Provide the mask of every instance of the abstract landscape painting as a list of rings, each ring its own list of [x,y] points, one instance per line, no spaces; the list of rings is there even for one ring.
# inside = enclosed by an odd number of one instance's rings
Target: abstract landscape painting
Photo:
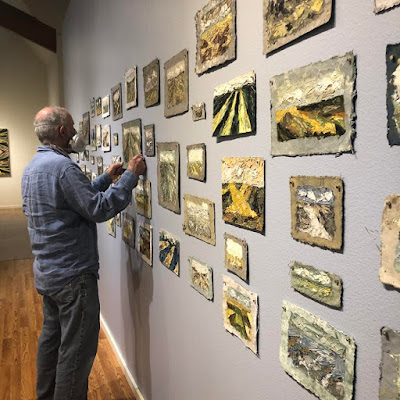
[[[134,218],[130,215],[124,212],[123,217],[123,224],[122,237],[123,241],[133,248],[135,247],[135,222]]]
[[[141,119],[136,119],[131,121],[123,123],[122,126],[123,150],[123,156],[124,168],[126,168],[128,163],[131,158],[138,154],[142,154],[142,149],[141,145],[142,141],[141,126]]]
[[[192,257],[189,257],[189,284],[197,291],[209,300],[213,300],[214,295],[213,284],[213,272],[211,267],[200,261]]]
[[[159,237],[159,258],[162,264],[178,276],[180,272],[180,245],[178,240],[171,234],[164,230],[160,230]]]
[[[126,109],[129,109],[133,107],[137,106],[137,66],[133,66],[133,67],[127,70],[124,77],[125,83],[125,90],[126,100],[125,98],[126,105]]]
[[[256,78],[253,70],[228,82],[220,85],[214,89],[213,110],[212,132],[214,137],[230,137],[255,132],[256,126]]]
[[[202,103],[194,104],[191,106],[192,112],[192,118],[194,122],[201,120],[206,119],[205,103],[204,102],[200,102]]]
[[[229,234],[225,233],[224,235],[225,243],[225,268],[229,271],[235,274],[239,277],[245,281],[247,281],[248,275],[248,247],[246,241],[237,238]]]
[[[375,0],[375,10],[374,8],[375,13],[377,13],[388,10],[396,6],[400,5],[400,0]]]
[[[386,51],[387,86],[387,97],[388,131],[387,137],[390,145],[400,145],[400,44],[388,45]]]
[[[196,39],[197,43],[196,63],[195,72],[199,75],[212,68],[223,64],[236,58],[236,0],[210,0],[201,10],[197,12],[195,17],[196,25]]]
[[[205,181],[206,165],[206,147],[204,143],[199,144],[191,145],[187,145],[187,174],[188,178],[189,178],[201,181]]]
[[[148,156],[154,156],[155,154],[155,141],[154,124],[149,124],[151,125],[145,125],[144,127],[145,141],[145,155]]]
[[[90,114],[91,113],[87,112],[83,114],[82,129],[82,134],[84,138],[85,144],[89,144],[90,142]]]
[[[6,129],[1,129],[0,127],[0,177],[11,177],[10,158],[9,143],[8,134],[8,130]]]
[[[122,90],[121,83],[119,83],[111,89],[111,99],[112,103],[113,119],[114,121],[119,119],[122,118]]]
[[[116,236],[116,221],[115,216],[107,221],[107,230],[109,234],[115,238]]]
[[[258,232],[263,232],[264,228],[264,206],[265,202],[264,175],[264,161],[262,158],[250,157],[229,157],[222,159],[222,203],[223,219],[225,222]]]
[[[141,215],[145,216],[146,218],[151,219],[152,214],[151,203],[151,183],[149,180],[139,179],[136,189],[135,188],[136,194],[136,212]]]
[[[149,64],[143,68],[144,91],[145,103],[145,108],[157,105],[160,103],[160,66],[159,59],[155,59]]]
[[[102,118],[106,118],[106,117],[110,116],[110,95],[106,95],[106,96],[102,98]]]
[[[342,250],[343,226],[343,181],[338,177],[320,177],[298,176],[290,178],[291,206],[291,233],[293,238],[302,242],[317,246],[334,250]]]
[[[107,152],[111,151],[111,129],[110,125],[104,125],[102,128],[102,150],[103,152]]]
[[[318,154],[337,154],[353,151],[353,141],[355,134],[354,124],[355,114],[354,106],[356,69],[354,53],[348,53],[343,56],[337,57],[305,66],[274,77],[270,80],[271,96],[271,155],[276,156],[296,156]]]
[[[139,226],[139,251],[143,260],[149,265],[151,266],[152,264],[152,228],[149,224],[145,223],[140,223]]]
[[[353,338],[334,328],[326,322],[306,311],[284,300],[283,304],[280,355],[280,362],[286,372],[307,389],[321,399],[330,400],[353,400],[353,390],[355,355],[356,347]]]
[[[256,354],[258,354],[258,344],[257,340],[258,332],[258,298],[257,294],[246,289],[227,276],[223,276],[223,312],[224,326],[227,331],[236,336],[250,349]]]

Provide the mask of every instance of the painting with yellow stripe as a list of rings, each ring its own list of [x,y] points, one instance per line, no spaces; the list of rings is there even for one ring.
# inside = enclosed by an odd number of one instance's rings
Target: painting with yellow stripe
[[[8,130],[6,129],[0,129],[0,177],[11,177],[10,164],[9,141],[8,138]]]
[[[256,78],[253,70],[228,82],[217,86],[214,91],[213,110],[213,121],[212,125],[213,136],[221,138],[226,137],[233,137],[238,135],[255,133],[256,127]]]
[[[160,230],[159,237],[159,258],[162,264],[167,268],[173,272],[179,277],[180,264],[179,266],[179,256],[180,252],[179,251],[180,247],[179,245],[179,241],[171,235],[171,234],[164,230]]]

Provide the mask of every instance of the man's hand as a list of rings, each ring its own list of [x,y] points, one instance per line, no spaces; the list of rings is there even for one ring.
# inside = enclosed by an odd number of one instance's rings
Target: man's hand
[[[143,155],[139,154],[135,155],[130,161],[129,159],[128,167],[127,169],[134,173],[138,176],[143,174],[146,170],[146,164]]]
[[[119,162],[117,163],[112,164],[107,168],[106,173],[109,175],[113,182],[114,183],[118,180],[119,176],[123,173],[123,169],[122,167],[123,163]]]

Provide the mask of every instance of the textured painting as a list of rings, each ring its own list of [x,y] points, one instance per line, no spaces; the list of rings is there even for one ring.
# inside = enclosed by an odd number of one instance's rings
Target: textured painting
[[[151,125],[145,125],[144,127],[145,141],[145,155],[148,156],[154,156],[155,154],[155,139],[154,128],[154,124],[149,124]]]
[[[122,90],[121,83],[119,83],[111,89],[112,112],[113,119],[114,121],[119,119],[122,118]]]
[[[336,308],[340,308],[342,304],[341,300],[342,296],[342,279],[337,275],[317,269],[311,266],[294,261],[290,267],[291,283],[292,288],[293,288],[304,295],[319,302]]]
[[[169,233],[164,230],[160,230],[159,237],[159,258],[162,264],[178,276],[179,276],[180,268],[179,260],[180,258],[180,245],[178,240],[173,236]]]
[[[381,331],[382,353],[380,368],[381,373],[380,377],[379,400],[396,400],[400,399],[400,331],[395,331],[387,327],[383,327]]]
[[[90,155],[90,162],[93,166],[95,163],[95,157],[92,155]]]
[[[258,232],[263,232],[264,228],[264,208],[265,200],[264,177],[264,161],[262,158],[250,157],[229,157],[222,159],[222,203],[223,219],[225,222]]]
[[[226,137],[255,132],[256,128],[256,78],[253,70],[228,82],[217,86],[214,90],[212,131],[214,137]]]
[[[197,291],[209,300],[213,300],[214,295],[213,284],[213,273],[212,268],[200,261],[192,257],[189,257],[189,284]]]
[[[119,213],[115,216],[116,226],[121,227],[121,213]]]
[[[353,390],[355,355],[356,347],[353,339],[324,321],[308,312],[284,300],[283,304],[280,355],[280,362],[285,371],[298,382],[311,392],[321,399],[328,400],[353,400]]]
[[[84,153],[84,159],[85,161],[89,161],[89,150],[84,150],[83,155]]]
[[[392,194],[387,197],[384,203],[381,231],[381,256],[380,279],[384,284],[390,285],[400,289],[400,195],[396,194]]]
[[[90,180],[95,181],[93,180],[97,179],[97,174],[94,172],[92,172],[92,179]]]
[[[258,344],[257,340],[258,332],[258,298],[257,294],[248,290],[230,278],[223,275],[223,296],[222,300],[223,304],[223,314],[224,326],[227,331],[236,336],[249,348],[256,354],[258,354]]]
[[[224,235],[225,243],[225,268],[229,271],[235,274],[239,277],[245,281],[247,281],[248,275],[248,247],[246,241],[237,238],[229,234],[225,233]]]
[[[263,0],[263,24],[264,46],[264,54],[267,54],[296,39],[320,26],[324,25],[331,19],[332,11],[332,0]]]
[[[91,113],[87,112],[83,114],[82,129],[82,134],[84,138],[86,144],[89,144],[90,142],[90,114]]]
[[[0,177],[10,177],[11,175],[10,160],[9,141],[8,134],[8,130],[6,129],[1,129],[0,127]]]
[[[91,118],[94,118],[96,115],[96,108],[95,104],[95,100],[94,96],[91,100],[90,98],[90,114]]]
[[[149,224],[145,223],[140,223],[139,226],[139,251],[143,260],[149,265],[152,266],[152,228]]]
[[[113,136],[113,144],[114,146],[118,146],[119,142],[119,140],[118,133],[114,133]]]
[[[164,99],[165,106],[164,107],[164,114],[167,118],[187,112],[189,108],[189,85],[188,62],[188,51],[185,49],[169,60],[164,65],[165,76]]]
[[[102,98],[102,118],[105,118],[110,116],[110,95],[106,95],[106,96]]]
[[[186,194],[184,196],[184,220],[183,229],[186,234],[193,236],[209,244],[215,245],[215,214],[214,203],[206,199]]]
[[[102,114],[102,98],[100,97],[99,96],[96,100],[96,112],[97,116],[98,116]]]
[[[179,143],[173,142],[167,143],[157,143],[157,171],[158,193],[158,203],[163,207],[176,213],[180,213],[180,201],[179,178]]]
[[[196,40],[197,44],[196,63],[195,71],[199,75],[212,68],[223,64],[236,58],[236,0],[211,0],[201,10],[197,12],[195,17],[196,25]]]
[[[141,145],[142,141],[141,126],[141,119],[136,119],[131,121],[123,123],[122,126],[123,150],[123,154],[124,168],[126,168],[128,163],[131,158],[138,154],[142,154],[142,149]]]
[[[192,114],[192,118],[194,122],[201,120],[206,119],[205,103],[204,102],[200,102],[202,103],[194,104],[191,106]]]
[[[337,154],[353,151],[353,141],[355,134],[354,124],[355,114],[354,106],[356,70],[355,65],[355,58],[353,53],[348,53],[343,56],[335,57],[328,60],[319,62],[273,77],[270,82],[271,96],[271,155],[276,156],[296,156],[318,154]]]
[[[149,180],[139,179],[138,183],[135,190],[136,194],[136,212],[141,215],[151,220],[152,213],[151,204],[151,183]]]
[[[343,224],[343,183],[340,177],[321,177],[297,176],[290,179],[291,204],[291,233],[293,238],[302,242],[317,246],[334,250],[342,250]]]
[[[124,79],[125,81],[125,90],[126,100],[125,98],[126,105],[126,109],[129,109],[133,107],[137,106],[137,66],[133,66],[132,68],[128,69],[125,73]]]
[[[117,155],[113,155],[111,158],[111,164],[122,162],[122,160],[121,156]]]
[[[388,131],[387,137],[390,145],[400,145],[400,44],[388,45],[386,49],[387,90],[387,97]]]
[[[97,173],[99,177],[103,172],[103,157],[101,156],[97,156],[96,159],[97,167],[97,171],[98,171]]]
[[[104,125],[102,128],[102,150],[103,152],[107,152],[111,151],[111,129],[110,125]]]
[[[112,219],[107,220],[107,228],[108,234],[114,237],[115,239],[116,235],[116,221],[115,217],[111,218]]]
[[[187,174],[188,178],[189,178],[201,181],[205,181],[206,171],[206,147],[204,143],[200,143],[202,144],[187,145]]]
[[[396,6],[400,5],[400,0],[375,0],[375,10],[374,8],[375,13],[377,13],[388,10]]]
[[[123,216],[123,222],[122,237],[123,241],[133,248],[135,247],[135,221],[133,217],[126,213],[124,213]]]
[[[86,173],[85,174],[87,179],[91,182],[92,182],[92,172],[90,170],[86,170]]]
[[[84,164],[83,163],[80,167],[83,174],[86,175],[86,165]]]
[[[97,148],[101,148],[102,144],[102,127],[99,123],[98,125],[95,125],[96,137],[96,144]]]
[[[90,131],[90,137],[91,149],[92,151],[96,151],[97,149],[96,130],[96,128],[94,127],[92,127]]]
[[[160,66],[159,59],[155,59],[149,64],[143,68],[144,93],[145,101],[145,108],[157,105],[160,103]]]

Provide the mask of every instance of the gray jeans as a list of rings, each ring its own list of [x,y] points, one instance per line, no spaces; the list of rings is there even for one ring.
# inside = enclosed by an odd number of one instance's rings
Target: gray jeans
[[[56,294],[52,296],[43,295],[43,311],[44,319],[42,331],[38,344],[37,367],[37,383],[36,388],[37,400],[83,400],[87,399],[88,381],[89,375],[97,352],[99,328],[100,328],[99,317],[100,310],[98,294],[97,278],[93,275],[87,274],[81,274]]]

